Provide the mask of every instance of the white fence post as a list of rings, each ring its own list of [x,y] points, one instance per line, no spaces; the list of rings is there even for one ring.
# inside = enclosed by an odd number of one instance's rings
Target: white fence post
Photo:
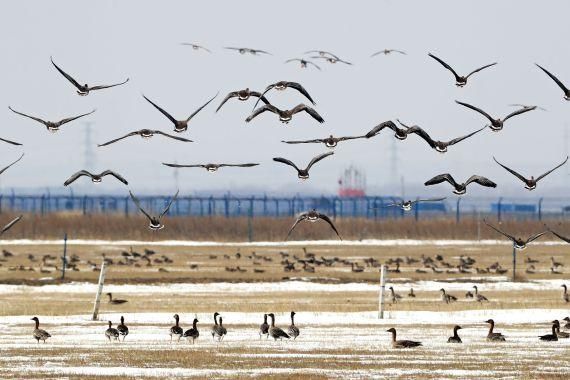
[[[100,304],[100,300],[104,282],[105,278],[106,269],[106,265],[105,258],[102,263],[101,267],[99,279],[98,288],[95,299],[92,320],[98,320],[98,313]]]
[[[384,302],[385,284],[387,275],[386,274],[386,267],[383,263],[381,266],[380,275],[380,280],[379,301],[378,319],[383,319],[384,317]]]

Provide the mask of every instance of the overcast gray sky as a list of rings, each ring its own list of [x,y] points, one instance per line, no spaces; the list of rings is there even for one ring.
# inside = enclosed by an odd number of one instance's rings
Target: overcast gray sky
[[[96,162],[94,170],[113,169],[127,177],[134,192],[175,192],[173,169],[162,166],[161,162],[197,163],[216,162],[260,162],[261,166],[250,169],[226,169],[212,175],[196,168],[180,171],[180,191],[265,191],[269,193],[336,192],[338,175],[352,163],[366,172],[369,194],[399,189],[400,178],[391,178],[390,153],[393,137],[388,130],[373,139],[352,141],[340,145],[333,156],[314,166],[309,182],[299,182],[293,169],[271,161],[272,157],[283,156],[303,164],[315,155],[328,150],[322,145],[285,145],[280,140],[363,134],[382,121],[396,118],[420,125],[434,137],[449,140],[485,125],[483,117],[454,103],[456,99],[478,105],[494,115],[503,116],[513,110],[509,103],[535,104],[548,108],[548,112],[537,110],[510,120],[499,134],[487,130],[440,155],[415,136],[397,144],[399,175],[404,175],[407,194],[448,194],[449,188],[424,189],[422,183],[438,173],[449,172],[462,180],[475,173],[485,175],[500,184],[494,192],[473,188],[474,195],[526,194],[521,184],[492,161],[492,155],[525,174],[539,174],[560,162],[566,155],[564,136],[570,104],[562,99],[562,91],[533,64],[540,63],[570,85],[570,59],[566,38],[570,3],[561,1],[540,2],[532,1],[294,1],[280,2],[254,1],[94,1],[63,1],[14,1],[4,3],[0,18],[2,45],[0,105],[1,137],[24,142],[25,159],[2,175],[1,188],[50,188],[51,192],[68,191],[61,185],[70,174],[84,168],[85,121],[93,121],[92,136]],[[300,81],[310,93],[326,122],[321,125],[305,115],[299,115],[288,125],[281,124],[274,115],[264,114],[248,124],[244,122],[254,104],[229,101],[217,115],[213,112],[227,92],[247,87],[258,90],[277,80]],[[172,132],[172,124],[142,98],[142,92],[178,118],[186,117],[219,90],[218,98],[193,119],[185,136],[195,143],[182,143],[157,137],[145,142],[137,136],[104,148],[94,146],[133,130],[147,128]],[[310,49],[327,49],[354,63],[350,66],[320,62],[322,72],[282,63]],[[72,86],[51,66],[49,56],[81,83],[108,84],[131,78],[128,85],[79,97]],[[39,124],[9,112],[8,105],[23,112],[53,120],[98,109],[92,116],[64,126],[59,133],[51,134]],[[496,60],[500,64],[473,76],[466,88],[456,88],[451,74],[426,55],[429,51],[439,56],[463,73]],[[568,188],[568,169],[564,169],[543,181],[533,195],[563,194]],[[281,108],[290,108],[305,100],[295,91],[271,94],[270,100]],[[95,191],[115,193],[125,190],[111,180],[96,188],[84,180],[75,185],[75,192]],[[221,48],[225,46],[242,46],[268,50],[273,56],[243,56]],[[1,164],[17,159],[22,149],[2,144]],[[409,54],[371,57],[371,53],[384,48],[399,48]],[[212,54],[178,45],[182,42],[200,43],[212,50]]]

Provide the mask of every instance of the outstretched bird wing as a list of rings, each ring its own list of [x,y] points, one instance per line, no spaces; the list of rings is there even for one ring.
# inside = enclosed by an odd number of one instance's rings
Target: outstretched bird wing
[[[9,106],[8,108],[13,112],[22,116],[29,118],[33,120],[41,123],[45,125],[47,125],[47,122],[39,118],[28,115],[20,112],[13,109]]]
[[[564,93],[568,93],[569,90],[568,89],[559,79],[547,70],[541,66],[537,64],[535,65],[537,66],[551,78],[563,91]]]
[[[440,174],[425,182],[424,185],[427,186],[438,184],[446,181],[446,182],[450,183],[453,187],[457,187],[457,183],[451,175],[447,173],[443,174]]]
[[[109,85],[99,85],[88,88],[91,90],[99,90],[103,89],[110,88],[122,85],[128,82],[129,82],[130,78],[127,78],[126,80],[122,82]]]
[[[299,112],[304,111],[307,113],[320,123],[324,123],[324,119],[320,116],[315,109],[304,104],[299,104],[291,110],[292,114],[295,114]]]
[[[548,230],[536,234],[529,237],[526,242],[527,244],[535,240],[549,232]]]
[[[195,168],[199,167],[201,168],[205,168],[205,165],[201,164],[195,164],[189,165],[170,163],[161,163],[164,165],[169,167],[180,168]]]
[[[486,221],[486,219],[483,219],[484,223],[491,228],[502,235],[506,237],[512,241],[514,242],[516,239],[516,238],[500,230]]]
[[[460,78],[453,68],[441,59],[430,53],[428,53],[428,57],[429,56],[437,61],[443,66],[451,72],[458,81]]]
[[[274,113],[278,113],[278,109],[274,106],[270,104],[266,104],[254,110],[251,115],[247,117],[245,121],[249,122],[260,114],[267,111],[270,111]]]
[[[466,186],[473,182],[478,184],[482,186],[496,188],[497,184],[485,177],[484,177],[477,175],[471,175],[473,176],[469,177],[465,184],[465,186]]]
[[[238,91],[232,91],[234,92],[229,92],[217,108],[215,112],[218,112],[227,101],[232,98],[238,96]]]
[[[80,115],[67,118],[63,119],[56,123],[57,124],[60,126],[75,120],[91,114],[95,112],[96,111],[95,109],[90,112],[86,113]]]
[[[536,178],[537,183],[540,179],[541,179],[545,177],[554,171],[562,166],[567,163],[568,159],[568,155],[565,160],[563,162],[552,169],[543,174]]]
[[[325,158],[334,154],[334,152],[326,152],[328,153],[324,153],[313,158],[309,163],[306,168],[307,171],[309,171],[312,166],[316,163]]]
[[[101,173],[101,177],[108,175],[110,175],[114,177],[126,185],[128,185],[128,183],[126,179],[117,173],[111,170],[106,170]]]
[[[131,198],[139,210],[150,220],[154,219],[141,207],[141,206],[139,201],[130,190],[129,192]]]
[[[77,89],[82,90],[82,86],[72,77],[55,64],[52,57],[50,57],[50,59],[55,68],[70,82],[74,85]]]
[[[92,174],[89,172],[85,170],[81,170],[75,173],[64,182],[64,186],[68,186],[82,176],[87,176],[92,177]]]
[[[388,128],[394,131],[395,133],[398,129],[398,127],[391,121],[386,121],[381,123],[376,126],[365,135],[366,138],[370,138],[375,136],[381,132],[384,128]]]
[[[461,102],[456,100],[456,103],[473,110],[481,114],[486,117],[489,121],[494,122],[495,120],[487,113],[481,109],[467,103]]]
[[[123,139],[140,134],[140,131],[133,131],[123,136],[112,140],[102,144],[99,144],[98,147],[106,146],[114,143]]]
[[[473,132],[463,136],[450,140],[447,144],[450,145],[450,146],[460,142],[474,135],[487,128],[486,126],[483,127]]]
[[[474,70],[468,74],[465,78],[469,78],[471,75],[476,73],[482,70],[495,65],[497,64],[497,62],[493,62],[495,63],[485,65],[481,67]]]
[[[414,126],[409,128],[408,128],[407,132],[408,134],[415,133],[430,145],[431,148],[435,148],[435,143],[434,141],[427,132],[420,127],[418,126]]]
[[[7,139],[1,138],[0,137],[0,141],[1,141],[14,145],[20,146],[23,144],[15,142]]]
[[[176,124],[177,122],[177,120],[175,118],[162,108],[156,104],[144,95],[142,95],[145,100],[146,100],[173,123]]]
[[[570,243],[570,238],[565,237],[556,232],[552,230],[546,225],[545,224],[545,228],[554,235],[560,239],[568,243]]]
[[[280,162],[287,165],[291,166],[294,168],[298,171],[299,171],[299,169],[296,165],[296,164],[289,160],[281,157],[277,157],[273,158],[273,161]]]
[[[287,87],[293,88],[294,89],[301,93],[304,96],[314,105],[316,104],[312,98],[306,90],[300,83],[294,82],[287,82]]]
[[[177,191],[173,197],[172,197],[167,205],[161,214],[160,213],[159,219],[161,219],[169,210],[174,201],[175,200],[176,200],[179,193],[179,190],[177,190]]]
[[[188,117],[186,121],[188,122],[199,112],[204,108],[218,96],[219,92],[217,94],[210,99],[204,104],[197,109]]]
[[[341,241],[342,239],[337,229],[331,220],[327,215],[320,213],[319,212],[318,217],[328,223],[330,226],[335,232],[339,238]]]
[[[531,106],[529,107],[524,107],[514,111],[503,118],[503,122],[514,116],[534,110],[538,107],[534,106]]]
[[[526,183],[528,180],[523,176],[517,172],[512,169],[511,169],[497,161],[495,157],[493,157],[494,161],[502,167],[513,175],[515,176],[522,181]]]
[[[312,140],[298,140],[286,141],[282,140],[281,142],[289,144],[293,144],[312,143],[323,143],[324,141],[324,139],[314,139]]]
[[[156,130],[152,133],[158,134],[177,140],[185,142],[193,142],[192,140],[184,138],[178,136],[174,136],[163,132],[158,130]]]
[[[307,213],[304,213],[300,215],[299,216],[294,223],[288,232],[287,236],[285,240],[289,240],[288,239],[292,232],[299,223],[304,220],[307,219]]]
[[[16,160],[7,166],[0,170],[0,175],[6,171],[9,168],[18,162],[23,158],[24,154],[23,152],[20,157]]]

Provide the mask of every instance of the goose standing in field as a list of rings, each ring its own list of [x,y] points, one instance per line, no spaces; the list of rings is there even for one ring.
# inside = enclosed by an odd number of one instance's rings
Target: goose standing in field
[[[119,339],[119,331],[116,329],[112,327],[112,322],[110,321],[108,321],[108,327],[105,332],[105,335],[109,341],[109,343],[112,339],[118,341]]]
[[[164,165],[169,167],[180,168],[203,168],[210,173],[217,172],[219,168],[226,167],[252,167],[260,165],[257,163],[233,164],[220,163],[218,164],[213,163],[203,164],[192,164],[188,165],[184,164],[166,163],[161,163]]]
[[[106,170],[98,174],[94,174],[86,170],[80,170],[72,175],[71,177],[64,182],[64,186],[68,186],[82,176],[90,177],[93,183],[101,183],[104,176],[110,175],[114,177],[125,185],[129,185],[126,179],[117,173],[111,170]]]
[[[220,338],[219,339],[220,341],[224,339],[225,335],[227,334],[227,330],[223,325],[223,320],[222,316],[219,316],[219,334]]]
[[[211,334],[214,341],[215,334],[216,335],[217,335],[219,330],[218,321],[217,323],[217,318],[219,314],[220,313],[216,312],[214,314],[214,324],[211,329]]]
[[[456,100],[456,103],[473,110],[479,113],[484,116],[489,120],[491,124],[489,126],[492,131],[497,132],[502,130],[505,122],[512,117],[531,111],[536,109],[536,106],[525,108],[521,108],[512,112],[506,116],[502,119],[498,118],[496,119],[491,116],[487,113],[481,109],[472,105],[462,102]]]
[[[408,297],[413,298],[417,297],[416,296],[414,292],[413,288],[410,288],[410,292],[408,293]]]
[[[173,337],[178,337],[177,341],[180,341],[180,339],[183,335],[184,331],[183,331],[182,327],[179,326],[179,316],[180,315],[176,314],[172,317],[175,319],[175,325],[170,328],[170,333],[171,341],[172,343]]]
[[[195,115],[197,114],[216,98],[218,94],[210,99],[204,104],[195,110],[188,118],[180,120],[175,119],[172,115],[143,95],[143,98],[146,100],[174,124],[174,132],[178,133],[182,133],[188,129],[188,124]]]
[[[527,246],[530,243],[549,232],[550,231],[545,231],[532,235],[525,240],[519,237],[515,237],[500,230],[487,222],[486,219],[483,219],[484,223],[491,228],[502,235],[506,237],[513,242],[515,248],[519,250],[524,250]]]
[[[0,230],[0,236],[1,236],[10,229],[18,222],[22,219],[23,215],[19,215],[19,216],[13,219]]]
[[[391,129],[394,133],[394,137],[400,140],[405,140],[409,134],[414,132],[416,130],[402,124],[399,120],[397,120],[403,128],[398,127],[396,124],[389,120],[381,123],[376,126],[365,135],[366,138],[370,138],[375,136],[379,134],[382,130],[386,128]]]
[[[478,302],[489,302],[489,301],[486,297],[479,293],[478,288],[475,284],[473,287],[473,288],[475,291],[474,295],[471,296]]]
[[[397,333],[395,328],[391,328],[385,331],[392,333],[392,337],[391,344],[393,348],[411,348],[415,347],[422,346],[422,343],[417,341],[405,340],[396,340]]]
[[[297,312],[291,311],[290,318],[291,316],[291,324],[288,329],[288,335],[294,339],[294,340],[299,336],[300,332],[299,328],[296,325],[295,327],[294,318]]]
[[[287,124],[291,121],[294,115],[301,112],[305,112],[320,123],[324,123],[324,120],[318,112],[314,109],[304,104],[300,104],[291,109],[287,110],[282,110],[270,104],[266,104],[254,110],[251,115],[244,120],[248,123],[256,117],[262,113],[268,111],[278,115],[279,119],[282,123]]]
[[[465,76],[461,76],[457,74],[453,68],[441,59],[430,53],[427,55],[432,58],[438,62],[453,74],[455,78],[457,87],[462,87],[466,85],[469,77],[474,74],[482,70],[497,64],[497,62],[485,65],[474,70]]]
[[[300,58],[293,58],[285,61],[285,63],[295,62],[299,62],[301,68],[307,68],[309,64],[310,65],[314,66],[316,68],[320,71],[321,71],[321,68],[319,66],[312,62],[311,61]]]
[[[570,333],[560,331],[560,323],[558,320],[554,320],[553,323],[555,324],[556,330],[556,334],[558,338],[566,339],[570,338]]]
[[[485,126],[466,135],[455,138],[451,140],[447,141],[434,140],[425,130],[415,124],[414,126],[408,127],[408,134],[413,133],[417,135],[425,141],[433,149],[440,153],[446,153],[449,147],[458,143],[466,139],[471,137],[486,128]],[[400,122],[400,124],[404,126],[404,124]]]
[[[159,130],[142,129],[140,130],[131,132],[125,135],[115,139],[109,141],[102,144],[98,144],[98,147],[101,147],[109,145],[129,137],[138,135],[145,139],[151,138],[155,135],[160,135],[176,140],[184,142],[193,142],[192,140],[184,138],[178,136],[174,136],[163,132]]]
[[[76,116],[65,118],[61,120],[54,122],[50,121],[46,121],[37,117],[31,116],[20,112],[15,110],[9,106],[8,108],[13,112],[17,114],[28,118],[38,122],[42,124],[46,127],[48,131],[54,133],[58,131],[63,125],[75,120],[91,114],[96,110]],[[15,143],[8,140],[3,140],[10,143],[16,145],[20,145],[22,144]]]
[[[484,322],[490,325],[488,334],[487,335],[487,341],[492,341],[496,342],[500,341],[502,342],[506,341],[505,337],[501,333],[493,332],[495,323],[493,319],[488,320]]]
[[[130,78],[127,78],[124,82],[108,85],[104,85],[92,86],[86,85],[88,84],[81,85],[72,77],[61,69],[61,68],[57,66],[51,57],[50,58],[53,65],[58,71],[62,75],[71,83],[77,88],[77,94],[81,96],[86,96],[92,91],[104,89],[119,86],[124,84],[128,82]]]
[[[456,182],[454,178],[450,174],[447,173],[436,176],[429,180],[424,183],[425,186],[429,186],[442,183],[447,181],[453,188],[453,193],[457,195],[464,195],[467,191],[467,186],[472,183],[476,183],[482,186],[490,188],[496,188],[497,184],[485,177],[477,175],[473,175],[467,179],[466,183],[460,183]]]
[[[407,55],[407,53],[401,50],[395,49],[384,49],[374,53],[370,56],[371,58],[377,56],[381,54],[386,55],[384,56],[394,53],[398,53],[402,55]]]
[[[555,76],[547,70],[541,66],[537,64],[535,65],[539,67],[539,68],[551,78],[560,88],[563,91],[565,100],[570,101],[570,90]]]
[[[271,318],[271,325],[269,329],[269,336],[273,337],[275,341],[276,340],[278,339],[282,340],[284,338],[290,339],[290,336],[284,331],[280,328],[275,326],[275,314],[271,313],[267,315]]]
[[[395,292],[394,288],[391,286],[390,285],[389,289],[391,293],[391,301],[392,303],[396,303],[400,301],[402,298],[402,296],[396,293]]]
[[[447,294],[444,288],[442,288],[440,289],[442,301],[446,303],[447,304],[457,301],[457,297],[453,296],[454,295]]]
[[[223,328],[222,322],[222,318],[218,312],[215,312],[214,315],[214,325],[213,325],[211,330],[212,338],[218,337],[218,341],[221,341],[226,333],[227,333],[227,331],[224,326]],[[219,324],[218,321],[218,316],[220,316],[219,320]]]
[[[312,166],[323,159],[334,154],[334,152],[326,152],[328,153],[321,154],[311,159],[307,166],[303,169],[299,168],[296,164],[289,160],[281,157],[277,157],[273,158],[273,161],[279,162],[290,166],[294,168],[297,172],[299,179],[304,180],[309,179],[309,171]]]
[[[222,107],[229,99],[236,98],[240,101],[246,101],[252,97],[256,97],[260,100],[266,104],[269,104],[269,102],[261,93],[256,91],[252,91],[248,88],[245,89],[231,92],[229,92],[217,108],[215,112],[217,113]]]
[[[406,200],[398,201],[394,200],[393,203],[389,204],[383,207],[397,207],[403,210],[404,211],[411,211],[413,205],[420,203],[433,202],[438,202],[442,201],[446,199],[445,197],[441,198],[432,198],[426,199]]]
[[[295,228],[299,223],[303,221],[307,221],[312,223],[316,222],[320,219],[326,221],[336,234],[341,241],[342,239],[338,231],[334,225],[332,221],[326,214],[320,213],[315,209],[314,209],[307,212],[300,214],[290,229],[285,240],[287,240]]]
[[[564,284],[560,286],[563,288],[562,296],[562,300],[567,303],[570,302],[570,296],[567,291],[567,286]]]
[[[283,81],[278,82],[274,83],[267,86],[261,95],[263,96],[269,91],[273,89],[280,91],[284,91],[288,88],[294,89],[300,93],[314,105],[316,104],[310,95],[303,86],[299,83],[295,82]],[[254,105],[254,109],[256,108],[260,98],[259,98]]]
[[[557,322],[559,321],[553,321],[552,324],[552,332],[553,333],[540,336],[539,335],[539,340],[544,341],[558,341],[558,336],[556,332]]]
[[[199,337],[199,331],[197,327],[197,323],[199,322],[197,318],[196,317],[193,321],[193,327],[189,329],[184,332],[183,337],[187,337],[188,341],[192,340],[192,344],[194,344],[195,340]]]
[[[120,319],[121,323],[117,326],[117,330],[119,333],[123,338],[122,340],[124,341],[126,337],[129,333],[129,329],[128,328],[124,323],[124,318],[122,315]]]
[[[288,144],[294,144],[317,143],[324,143],[327,148],[333,149],[337,146],[339,142],[350,140],[365,138],[365,136],[357,136],[335,137],[331,134],[329,137],[323,138],[318,139],[306,140],[280,141]]]
[[[148,218],[149,222],[149,228],[153,231],[157,231],[165,227],[164,226],[161,221],[161,220],[168,212],[172,204],[177,198],[179,191],[177,190],[175,194],[170,200],[160,215],[157,216],[151,215],[144,210],[141,206],[139,200],[133,195],[131,191],[129,191],[131,198],[139,210]]]
[[[191,43],[184,42],[179,44],[185,46],[189,46],[194,50],[203,50],[209,53],[213,53],[209,49],[205,47],[198,44],[192,43]]]
[[[263,50],[243,47],[224,47],[224,49],[236,51],[243,55],[247,53],[254,55],[263,54],[270,55],[272,54],[268,52]]]
[[[267,314],[264,314],[264,320],[262,324],[260,325],[259,334],[261,340],[262,335],[266,335],[266,339],[267,338],[269,337],[269,325],[267,322]]]
[[[462,343],[462,341],[458,334],[458,330],[461,329],[462,329],[462,327],[458,325],[455,325],[453,331],[453,336],[449,337],[447,341],[449,343]]]
[[[568,155],[563,162],[552,169],[544,173],[535,179],[533,175],[528,179],[514,170],[509,168],[497,161],[495,157],[493,157],[496,163],[519,179],[525,184],[525,188],[529,190],[533,190],[536,188],[537,182],[565,164],[566,164],[568,160]]]
[[[106,293],[109,298],[108,304],[109,303],[115,305],[123,304],[128,302],[127,300],[121,299],[113,299],[112,293],[108,292],[110,293]]]
[[[45,330],[39,328],[39,320],[37,317],[33,317],[31,320],[35,321],[35,328],[33,332],[33,336],[37,341],[38,344],[41,339],[45,344],[46,339],[47,339],[52,336]]]

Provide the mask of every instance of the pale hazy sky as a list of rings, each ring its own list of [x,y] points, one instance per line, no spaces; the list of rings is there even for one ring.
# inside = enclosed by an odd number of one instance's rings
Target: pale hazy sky
[[[251,169],[226,169],[211,176],[203,170],[189,169],[180,172],[180,191],[265,191],[270,194],[304,192],[335,193],[339,174],[352,163],[366,172],[370,194],[399,188],[400,178],[391,178],[390,153],[393,137],[388,130],[371,140],[346,142],[335,149],[335,155],[314,166],[309,182],[299,183],[293,169],[270,160],[279,155],[303,164],[327,149],[322,145],[284,145],[279,140],[363,134],[382,121],[396,118],[421,125],[434,137],[446,140],[471,132],[485,124],[483,117],[454,103],[456,99],[478,105],[494,115],[504,116],[513,110],[509,103],[535,104],[548,108],[548,112],[537,110],[510,120],[499,134],[487,130],[454,147],[445,155],[438,154],[415,136],[398,143],[399,173],[404,176],[408,195],[449,194],[449,187],[424,189],[422,183],[438,173],[449,172],[462,180],[475,173],[488,176],[500,185],[494,192],[472,188],[475,195],[525,194],[521,184],[492,161],[492,155],[525,174],[540,174],[565,158],[565,134],[570,106],[554,83],[533,64],[540,63],[570,85],[570,58],[566,38],[570,3],[526,1],[275,1],[100,1],[69,1],[14,1],[4,3],[0,18],[0,31],[3,37],[0,99],[1,137],[24,142],[25,159],[1,176],[2,191],[12,188],[50,188],[51,192],[68,191],[61,185],[70,174],[84,168],[84,121],[93,121],[92,138],[97,170],[114,169],[126,177],[135,193],[175,192],[173,170],[159,163],[258,162],[262,165]],[[300,81],[317,102],[316,108],[326,121],[322,126],[307,116],[298,114],[289,125],[282,125],[273,114],[264,114],[248,124],[244,122],[254,104],[230,100],[217,115],[213,112],[227,92],[247,87],[258,90],[277,80]],[[170,134],[173,125],[142,98],[142,92],[178,118],[186,117],[219,90],[218,98],[192,120],[187,136],[195,143],[181,143],[157,137],[145,142],[137,136],[102,149],[95,145],[140,128],[160,129]],[[323,72],[282,63],[310,49],[327,49],[356,64],[349,66],[320,62]],[[78,97],[73,87],[50,65],[50,54],[59,65],[82,83],[105,84],[132,78],[127,85]],[[20,111],[53,120],[98,109],[92,116],[64,126],[59,133],[51,134],[39,124],[9,112],[8,105]],[[463,73],[496,60],[500,64],[473,76],[466,88],[456,88],[451,74],[426,55],[429,51],[439,56]],[[546,179],[532,195],[564,194],[568,188],[567,168]],[[305,100],[294,90],[270,95],[271,102],[288,109]],[[95,191],[114,193],[127,190],[110,180],[95,189],[85,180],[75,184],[75,192]],[[268,50],[273,56],[243,56],[221,48],[225,46],[242,46]],[[22,149],[2,144],[1,165],[15,160]],[[407,56],[395,55],[370,58],[371,53],[386,47],[407,50]],[[212,50],[212,54],[178,45],[182,42],[200,43]]]

